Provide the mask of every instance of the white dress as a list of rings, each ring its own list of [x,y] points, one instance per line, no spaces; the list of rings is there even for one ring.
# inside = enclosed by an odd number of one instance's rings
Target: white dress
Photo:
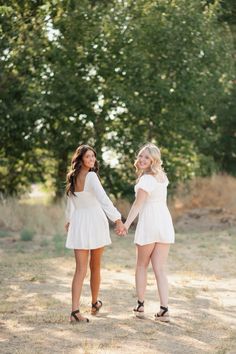
[[[139,245],[143,245],[152,243],[156,242],[163,243],[174,243],[175,238],[175,234],[171,216],[166,203],[167,199],[167,193],[168,179],[166,178],[164,182],[158,182],[156,178],[152,175],[147,174],[140,177],[138,182],[135,186],[135,193],[137,194],[138,189],[142,189],[148,193],[148,196],[142,208],[139,213],[138,223],[136,229],[134,243]]]
[[[102,247],[111,243],[108,221],[106,215],[113,222],[121,218],[121,214],[116,209],[104,190],[96,173],[94,172],[90,172],[86,175],[84,189],[82,192],[75,192],[75,196],[71,194],[67,199],[66,220],[70,223],[67,235],[66,247],[72,249],[94,249]]]

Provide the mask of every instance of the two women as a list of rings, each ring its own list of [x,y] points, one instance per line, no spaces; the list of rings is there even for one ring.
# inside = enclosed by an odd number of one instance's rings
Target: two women
[[[104,211],[110,220],[116,224],[116,231],[118,235],[125,235],[136,216],[139,214],[139,219],[135,234],[135,242],[137,247],[136,286],[138,303],[134,311],[137,317],[144,317],[144,296],[146,287],[147,269],[150,260],[156,277],[161,306],[154,318],[169,322],[168,301],[168,283],[165,271],[165,265],[167,260],[170,244],[174,242],[174,231],[172,221],[166,203],[168,179],[161,165],[161,157],[159,149],[154,144],[147,144],[140,151],[135,166],[138,173],[138,182],[135,187],[136,198],[125,223],[121,222],[121,216],[108,197],[102,187],[97,174],[98,166],[96,159],[96,153],[91,147],[84,145],[78,147],[72,159],[71,170],[67,176],[67,193],[68,197],[67,210],[67,222],[66,227],[68,231],[66,247],[74,249],[76,264],[76,268],[72,284],[72,304],[71,321],[88,321],[88,319],[82,316],[79,311],[79,302],[84,278],[86,274],[88,260],[90,254],[90,267],[91,273],[90,282],[92,297],[92,304],[91,313],[96,315],[103,303],[98,298],[100,283],[100,266],[102,253],[105,246],[111,243],[108,224]]]

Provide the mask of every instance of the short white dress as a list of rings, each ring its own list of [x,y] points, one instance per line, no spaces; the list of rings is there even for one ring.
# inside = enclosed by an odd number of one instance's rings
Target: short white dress
[[[139,180],[135,187],[135,193],[137,194],[138,189],[142,189],[148,193],[148,196],[142,208],[139,213],[138,221],[135,233],[135,238],[133,242],[139,245],[144,245],[156,242],[163,243],[174,243],[175,239],[175,234],[171,216],[167,206],[167,187],[169,183],[167,178],[162,182],[158,182],[156,178],[152,175],[144,174]]]
[[[70,249],[85,249],[89,250],[99,248],[110,244],[111,242],[108,222],[107,217],[113,222],[121,218],[121,213],[116,209],[104,190],[96,173],[94,172],[88,172],[85,179],[84,190],[81,192],[75,192],[75,196],[71,194],[67,199],[66,216],[66,221],[70,223],[67,235],[66,247]]]

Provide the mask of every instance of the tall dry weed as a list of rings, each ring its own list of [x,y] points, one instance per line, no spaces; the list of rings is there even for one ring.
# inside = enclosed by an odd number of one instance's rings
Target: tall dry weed
[[[32,230],[38,234],[47,234],[52,235],[56,233],[60,233],[64,232],[64,210],[65,206],[63,201],[59,202],[56,204],[47,205],[43,204],[28,204],[13,198],[8,198],[10,199],[5,200],[0,203],[0,228],[15,231],[19,231],[23,229],[27,229]]]
[[[229,212],[236,213],[236,178],[228,175],[213,175],[215,176],[201,178],[199,177],[192,180],[187,183],[181,184],[178,187],[176,192],[174,196],[170,202],[170,207],[173,213],[179,215],[183,213],[187,210],[198,208],[221,208],[225,209]]]
[[[117,199],[114,204],[115,204],[116,208],[120,211],[121,215],[125,218],[127,218],[129,211],[131,207],[131,203],[128,201],[124,199]]]
[[[223,208],[232,213],[236,213],[236,178],[226,175],[215,175],[215,176],[204,178],[197,178],[185,184],[180,184],[174,196],[168,203],[173,217],[177,217],[189,210],[197,208]],[[5,229],[15,231],[19,231],[23,229],[27,229],[32,230],[38,234],[45,234],[52,235],[64,233],[64,226],[65,219],[64,215],[65,205],[64,199],[55,204],[39,204],[36,199],[36,203],[29,203],[24,201],[20,201],[16,199],[9,199],[0,202],[0,229]],[[114,203],[123,216],[126,218],[131,205],[127,200],[118,200]]]

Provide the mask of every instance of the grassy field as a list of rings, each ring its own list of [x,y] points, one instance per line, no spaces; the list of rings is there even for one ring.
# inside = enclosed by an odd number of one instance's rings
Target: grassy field
[[[100,315],[95,318],[89,315],[90,304],[89,273],[84,284],[81,309],[92,320],[87,324],[72,325],[68,322],[70,310],[70,289],[74,266],[73,253],[64,249],[65,234],[56,232],[53,236],[37,233],[31,235],[30,240],[24,241],[24,232],[2,229],[0,233],[0,257],[1,261],[0,294],[0,353],[7,353],[104,353],[182,353],[204,353],[231,354],[236,353],[236,285],[235,254],[236,246],[235,229],[229,228],[225,230],[177,233],[176,244],[172,247],[169,260],[170,308],[172,320],[170,324],[156,323],[153,316],[158,309],[159,305],[154,276],[150,268],[148,276],[148,284],[146,296],[146,320],[135,319],[131,310],[136,302],[134,282],[135,250],[132,233],[122,240],[112,233],[113,244],[106,248],[103,261],[101,295],[104,305]]]

